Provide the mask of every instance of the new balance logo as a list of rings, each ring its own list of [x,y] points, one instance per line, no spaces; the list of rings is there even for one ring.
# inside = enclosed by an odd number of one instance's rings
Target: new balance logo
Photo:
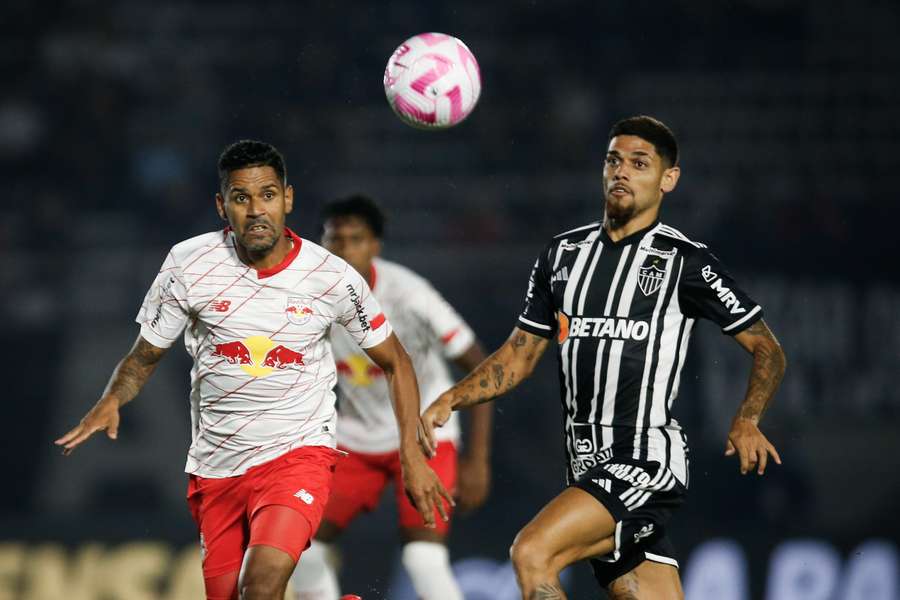
[[[230,308],[231,300],[220,300],[218,301],[211,302],[209,306],[212,311],[219,312],[227,312]]]
[[[304,489],[299,489],[294,495],[294,496],[308,505],[311,505],[314,500],[313,495],[308,492]]]

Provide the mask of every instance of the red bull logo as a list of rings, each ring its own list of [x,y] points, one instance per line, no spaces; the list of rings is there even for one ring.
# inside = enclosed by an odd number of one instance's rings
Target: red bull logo
[[[342,376],[350,379],[351,384],[358,386],[368,386],[373,384],[375,380],[384,376],[384,372],[381,368],[374,364],[364,354],[356,354],[348,356],[346,360],[336,361],[337,372]]]
[[[282,344],[278,344],[266,336],[253,336],[241,340],[225,342],[216,345],[211,356],[223,359],[229,364],[239,365],[243,371],[254,377],[265,377],[273,372],[290,368],[299,368],[304,366],[303,354]]]
[[[286,368],[290,365],[296,365],[300,366],[304,365],[302,354],[282,345],[281,344],[268,351],[263,361],[263,367],[270,367],[280,369]]]
[[[289,322],[296,325],[300,325],[304,324],[310,320],[314,313],[312,308],[303,304],[303,299],[298,297],[288,297],[285,310],[285,314]]]
[[[222,357],[230,364],[252,364],[250,352],[246,345],[240,341],[233,341],[220,344],[216,344],[213,356]]]

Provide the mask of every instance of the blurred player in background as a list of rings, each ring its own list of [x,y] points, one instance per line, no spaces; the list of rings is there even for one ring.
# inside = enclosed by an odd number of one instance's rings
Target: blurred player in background
[[[338,461],[331,494],[322,523],[307,557],[298,566],[292,581],[300,600],[335,600],[338,596],[337,578],[327,559],[330,544],[359,512],[374,509],[387,483],[395,483],[403,548],[402,561],[420,598],[427,600],[462,600],[462,595],[454,579],[445,542],[450,523],[438,520],[436,528],[428,528],[402,489],[399,466],[400,435],[390,413],[389,391],[382,369],[362,354],[347,333],[333,326],[331,336],[338,374],[338,447],[350,454]],[[355,268],[364,277],[412,359],[424,407],[453,384],[446,362],[447,358],[467,373],[486,358],[471,329],[429,282],[404,266],[379,258],[385,218],[376,203],[364,196],[354,196],[331,203],[324,210],[323,245]],[[455,417],[437,432],[437,453],[429,462],[446,489],[455,491],[461,509],[472,509],[482,504],[488,495],[490,478],[489,455],[492,407],[485,404],[474,409],[464,457],[456,464],[460,433]]]
[[[738,454],[742,474],[754,469],[762,476],[770,455],[780,464],[777,452],[757,426],[780,382],[786,365],[783,350],[763,320],[761,307],[745,294],[706,246],[657,221],[662,197],[675,189],[679,176],[677,140],[667,126],[652,117],[633,117],[616,123],[610,131],[603,173],[605,220],[556,235],[538,257],[530,279],[524,309],[509,340],[471,374],[436,400],[422,416],[425,428],[445,424],[453,410],[482,403],[509,391],[528,376],[554,336],[559,341],[558,358],[568,464],[568,488],[552,500],[518,535],[510,551],[524,599],[565,599],[558,575],[565,566],[589,558],[599,583],[616,599],[672,600],[682,598],[677,559],[664,530],[671,513],[681,504],[688,485],[687,439],[670,412],[695,319],[709,318],[753,356],[746,396],[733,420],[726,445],[726,455]]]
[[[56,441],[68,453],[96,432],[104,429],[111,440],[117,437],[120,407],[135,398],[168,348],[184,332],[185,344],[194,361],[191,393],[192,441],[187,460],[189,507],[199,527],[206,592],[209,599],[282,599],[291,573],[318,526],[328,500],[335,459],[335,367],[327,336],[335,324],[382,369],[393,399],[399,431],[402,480],[428,526],[434,527],[435,510],[444,515],[442,496],[452,501],[417,444],[420,404],[418,387],[412,365],[365,280],[343,260],[293,233],[284,223],[293,203],[293,188],[287,184],[283,158],[271,144],[242,140],[226,148],[219,159],[220,192],[216,194],[217,211],[230,227],[178,243],[169,253],[136,318],[141,330],[131,351],[120,361],[99,401],[75,428]]]

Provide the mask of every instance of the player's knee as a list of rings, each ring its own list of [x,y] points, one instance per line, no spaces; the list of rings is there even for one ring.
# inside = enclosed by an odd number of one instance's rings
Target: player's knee
[[[276,584],[275,582],[266,580],[253,580],[242,585],[240,591],[240,600],[281,600],[283,597],[285,586]]]
[[[545,571],[549,564],[550,557],[544,545],[538,536],[531,534],[526,530],[522,530],[516,537],[510,549],[510,556],[516,571],[521,575],[527,573],[531,573]]]

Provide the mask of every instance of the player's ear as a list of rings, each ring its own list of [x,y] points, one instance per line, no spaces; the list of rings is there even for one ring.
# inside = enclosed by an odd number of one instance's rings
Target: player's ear
[[[217,212],[222,220],[227,221],[227,216],[225,212],[224,205],[225,201],[221,194],[217,192],[215,196],[216,208]]]
[[[680,167],[675,166],[665,170],[660,183],[661,189],[664,193],[668,193],[674,190],[680,177]]]
[[[285,214],[288,214],[292,212],[294,197],[294,193],[292,185],[287,185],[285,189],[284,195],[285,203]]]

